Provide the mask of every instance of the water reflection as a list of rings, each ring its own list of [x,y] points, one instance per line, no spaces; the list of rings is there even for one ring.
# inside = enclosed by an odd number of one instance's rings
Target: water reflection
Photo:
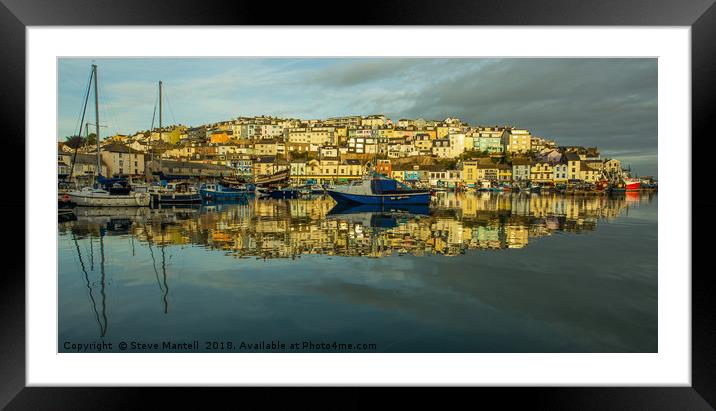
[[[647,194],[612,197],[580,197],[484,193],[441,193],[429,208],[338,207],[329,197],[289,200],[253,199],[243,203],[162,208],[77,208],[76,220],[59,223],[59,350],[65,341],[84,342],[140,339],[158,342],[177,338],[246,340],[275,338],[289,340],[309,338],[378,343],[379,351],[422,352],[555,352],[656,351],[656,196]]]
[[[305,254],[382,257],[396,254],[424,255],[428,254],[459,255],[471,249],[525,248],[533,238],[548,236],[557,231],[577,233],[594,230],[599,220],[610,220],[628,211],[629,206],[650,202],[654,193],[631,193],[627,196],[578,196],[471,193],[463,194],[441,193],[430,207],[412,206],[397,208],[337,205],[328,196],[291,200],[251,199],[239,204],[222,204],[152,210],[147,208],[95,208],[77,208],[77,220],[60,224],[60,233],[70,232],[74,235],[98,237],[102,229],[108,235],[128,234],[134,239],[159,247],[162,254],[164,245],[190,244],[223,250],[234,257],[295,258]]]

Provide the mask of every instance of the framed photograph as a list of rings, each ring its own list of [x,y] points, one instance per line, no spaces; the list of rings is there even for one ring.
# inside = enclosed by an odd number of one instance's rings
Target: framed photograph
[[[706,134],[713,101],[716,10],[710,2],[602,5],[586,3],[541,2],[416,4],[409,14],[387,3],[341,22],[325,9],[300,20],[305,26],[256,26],[295,21],[297,14],[260,5],[174,4],[163,7],[132,2],[113,6],[66,1],[50,4],[2,0],[3,112],[7,113],[9,156],[23,176],[23,193],[9,194],[7,262],[1,290],[5,341],[0,359],[0,403],[11,409],[128,406],[146,392],[129,387],[376,387],[443,386],[478,387],[485,394],[517,406],[581,408],[711,409],[716,402],[712,294],[704,272],[693,269],[692,249],[706,244],[691,237],[692,212],[712,210],[710,200],[691,200],[693,179],[705,180],[707,159],[692,158],[693,135]],[[711,139],[701,138],[696,154],[710,152]],[[359,394],[351,394],[350,406],[360,405]],[[505,400],[505,389],[523,393]]]

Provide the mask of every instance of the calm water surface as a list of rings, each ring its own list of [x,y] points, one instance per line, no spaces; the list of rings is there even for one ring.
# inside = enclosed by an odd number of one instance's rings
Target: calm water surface
[[[198,343],[198,350],[247,351],[250,344],[287,344],[283,352],[331,351],[378,352],[657,352],[657,195],[629,193],[618,197],[584,197],[482,193],[440,194],[431,207],[402,210],[337,209],[329,197],[294,200],[251,199],[242,204],[204,205],[190,208],[142,209],[77,208],[77,220],[59,223],[59,352],[76,352],[71,344],[113,343],[111,351],[119,351],[119,342],[159,344],[152,352],[173,350],[162,343]],[[332,344],[375,344],[359,349]],[[198,351],[189,344],[177,351]]]

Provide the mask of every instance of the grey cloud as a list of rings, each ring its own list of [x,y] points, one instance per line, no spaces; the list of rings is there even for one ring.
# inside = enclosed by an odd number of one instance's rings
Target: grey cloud
[[[507,124],[530,129],[534,134],[555,139],[562,144],[596,145],[606,154],[627,151],[655,154],[657,146],[657,59],[506,59],[493,61],[481,67],[464,72],[452,78],[436,82],[422,90],[411,108],[400,114],[407,117],[443,118],[450,115],[455,115],[472,124]],[[649,172],[655,172],[656,164],[651,164]]]
[[[398,76],[402,76],[406,75],[406,71],[421,63],[420,59],[378,59],[380,60],[369,59],[369,60],[346,64],[343,62],[336,64],[314,73],[310,74],[307,78],[309,82],[314,82],[322,86],[334,86],[344,87],[353,86],[385,79],[394,79]]]

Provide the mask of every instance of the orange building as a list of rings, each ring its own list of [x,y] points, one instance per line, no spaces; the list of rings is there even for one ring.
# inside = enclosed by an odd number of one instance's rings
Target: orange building
[[[227,133],[223,132],[217,132],[219,133],[214,133],[211,135],[210,142],[213,143],[227,143],[229,140],[229,136]]]
[[[380,174],[384,175],[390,178],[392,177],[392,165],[390,161],[391,160],[380,159],[378,160],[377,161],[376,168],[376,172]]]

